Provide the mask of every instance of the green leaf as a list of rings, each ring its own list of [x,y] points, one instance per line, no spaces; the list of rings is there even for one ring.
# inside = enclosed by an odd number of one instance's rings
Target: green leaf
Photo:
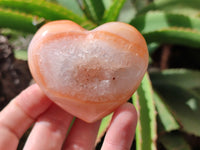
[[[70,10],[74,13],[80,16],[83,16],[84,15],[82,9],[81,9],[77,0],[56,0],[59,4],[66,8]]]
[[[101,20],[103,16],[105,8],[104,9],[104,5],[102,1],[103,0],[83,0],[84,4],[84,9],[88,17],[91,18],[94,22],[99,23],[100,23]]]
[[[167,70],[152,72],[150,72],[150,76],[151,80],[152,81],[154,85],[158,86],[162,85],[166,85],[171,84],[169,85],[174,85],[187,89],[191,89],[200,88],[200,71],[195,70],[181,69],[167,69]]]
[[[71,11],[59,5],[57,5],[53,3],[45,1],[41,1],[25,0],[27,1],[21,0],[0,0],[0,7],[3,8],[9,8],[13,10],[18,10],[18,11],[33,15],[34,15],[45,18],[47,20],[57,20],[66,19],[71,20],[87,28],[93,28],[95,25],[88,21],[84,18],[77,15]]]
[[[25,61],[28,60],[28,55],[26,50],[14,50],[14,55],[16,59],[25,60]]]
[[[189,145],[180,133],[176,133],[172,132],[173,133],[168,133],[163,135],[159,137],[159,140],[163,145],[166,149],[167,150],[192,150]]]
[[[157,136],[156,127],[156,114],[155,107],[153,99],[153,93],[150,80],[149,79],[148,74],[146,74],[143,79],[137,91],[137,92],[139,99],[139,106],[136,105],[136,106],[139,111],[139,123],[136,132],[136,144],[137,150],[155,150],[156,148],[156,140]],[[133,98],[133,103],[137,103],[138,102],[134,102],[136,98],[135,95],[131,98]]]
[[[159,48],[160,44],[156,43],[150,43],[146,46],[148,46],[148,50],[150,56],[151,55]]]
[[[25,0],[0,0],[0,7],[5,8],[9,8],[15,10],[16,10],[30,14],[35,15],[46,18],[46,19],[51,20],[62,19],[66,19],[69,17],[79,21],[80,18],[80,20],[82,19],[70,11],[61,6],[57,5],[53,3],[48,2],[39,0],[39,1],[28,0],[24,1]]]
[[[182,88],[178,86],[172,85],[165,85],[167,84],[159,85],[153,84],[154,88],[162,97],[164,101],[167,105],[170,110],[173,114],[176,120],[181,124],[182,130],[183,130],[188,133],[191,134],[198,136],[200,136],[200,96],[198,96],[189,90]],[[186,79],[182,81],[185,82]]]
[[[135,138],[136,140],[136,150],[142,150],[142,141],[143,143],[142,136],[142,130],[141,121],[142,120],[138,119],[136,130],[135,132],[136,132]],[[138,113],[140,112],[140,107],[138,94],[136,91],[132,96],[132,100],[133,104],[135,107]]]
[[[199,7],[200,9],[200,1],[198,0],[158,0],[154,1],[146,7],[139,12],[138,14],[143,14],[153,10],[160,10],[165,12],[174,13],[189,15],[194,16],[199,16],[200,12]]]
[[[200,113],[200,95],[199,91],[200,87],[200,71],[189,70],[185,69],[172,69],[168,70],[165,70],[161,72],[154,72],[150,73],[151,80],[153,84],[154,89],[158,92],[162,99],[176,119],[186,132],[200,136],[200,117],[199,119]]]
[[[105,10],[108,10],[112,4],[113,0],[102,0],[103,4],[104,4]]]
[[[103,15],[102,23],[116,21],[118,18],[120,11],[126,0],[114,0],[112,4],[108,10],[106,11],[105,12],[104,17]]]
[[[187,46],[198,48],[200,48],[200,32],[198,32],[194,30],[187,29],[181,28],[169,28],[167,29],[163,29],[159,31],[149,32],[151,33],[143,34],[143,35],[148,43],[157,42],[167,44],[175,44]]]
[[[121,10],[119,14],[118,21],[129,23],[135,15],[136,14],[136,10],[134,6],[131,2],[131,0],[126,0],[126,1]]]
[[[97,137],[96,143],[100,142],[101,139],[105,133],[107,129],[110,124],[112,117],[113,113],[111,113],[111,114],[103,118],[101,122]]]
[[[17,30],[19,30],[27,32],[33,33],[37,31],[37,27],[34,24],[34,19],[35,21],[40,20],[44,20],[41,18],[37,18],[31,15],[26,15],[28,14],[21,13],[14,11],[6,9],[1,9],[0,7],[0,27],[3,28],[11,28]]]
[[[170,131],[179,129],[179,126],[175,119],[168,108],[167,107],[160,96],[154,91],[154,98],[158,114],[158,115],[163,127],[164,127],[164,130],[169,132]]]
[[[143,15],[138,16],[132,20],[131,24],[135,26],[140,32],[144,34],[147,33],[155,31],[160,31],[158,30],[166,29],[170,27],[179,28],[177,27],[192,29],[200,31],[200,18],[187,16],[186,15],[174,14],[166,13],[158,11],[154,12],[149,12]]]
[[[160,12],[150,12],[144,15],[141,15],[135,18],[131,21],[131,24],[137,28],[143,35],[148,43],[154,42],[165,43],[178,44],[195,47],[200,47],[200,18],[191,17],[183,15],[171,14]]]
[[[74,123],[75,123],[76,117],[73,117],[72,121],[71,122],[67,131],[67,134],[65,135],[68,135],[72,128]]]

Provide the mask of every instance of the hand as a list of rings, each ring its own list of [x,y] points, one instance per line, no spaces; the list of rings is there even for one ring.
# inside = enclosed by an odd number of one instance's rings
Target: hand
[[[100,123],[100,121],[95,122],[90,124],[78,119],[76,119],[70,132],[66,138],[67,131],[73,118],[73,116],[66,112],[56,105],[49,100],[42,92],[36,84],[31,86],[25,90],[10,102],[0,113],[0,150],[16,150],[19,140],[27,129],[34,123],[35,123],[24,147],[24,150],[61,150],[59,149],[68,150],[90,150],[94,149],[95,142]],[[113,116],[112,121],[108,129],[102,148],[102,150],[126,150],[130,149],[134,136],[137,120],[137,114],[135,109],[132,104],[126,103],[118,108],[115,112]]]

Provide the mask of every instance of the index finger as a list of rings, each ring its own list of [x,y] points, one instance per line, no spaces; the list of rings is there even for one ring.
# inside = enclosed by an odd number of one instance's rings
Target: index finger
[[[132,147],[131,146],[133,140],[136,127],[137,123],[137,113],[135,107],[130,103],[126,103],[121,106],[115,111],[112,119],[111,124],[106,134],[102,148],[102,150],[128,150]]]
[[[25,90],[10,102],[0,113],[0,149],[16,149],[18,142],[20,138],[24,133],[31,125],[38,116],[48,109],[48,108],[52,103],[45,95],[36,84],[31,86]]]

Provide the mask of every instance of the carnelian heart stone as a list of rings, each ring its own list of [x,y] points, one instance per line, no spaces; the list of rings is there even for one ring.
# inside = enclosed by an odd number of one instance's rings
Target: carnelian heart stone
[[[121,22],[113,22],[102,25],[90,31],[86,30],[72,21],[65,20],[49,22],[39,29],[33,38],[29,46],[28,53],[28,61],[31,72],[36,82],[50,99],[62,108],[73,115],[87,122],[93,122],[100,119],[112,112],[118,107],[129,99],[139,85],[146,71],[148,64],[148,53],[146,43],[142,35],[132,26]]]

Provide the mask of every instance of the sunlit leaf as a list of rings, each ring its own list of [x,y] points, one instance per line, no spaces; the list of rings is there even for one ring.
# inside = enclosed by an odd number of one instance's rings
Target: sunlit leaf
[[[142,129],[140,115],[137,123],[136,132],[135,138],[136,140],[136,150],[142,150],[142,141],[143,143],[142,134]],[[135,92],[132,97],[132,100],[133,104],[135,107],[139,115],[140,110],[140,107],[139,100],[137,92]]]
[[[112,4],[108,10],[106,11],[105,12],[105,13],[103,17],[102,22],[107,22],[116,21],[119,15],[120,11],[126,0],[114,0]]]
[[[103,4],[104,4],[105,10],[108,10],[112,4],[113,0],[102,0]]]
[[[143,14],[149,11],[155,10],[159,10],[171,13],[175,13],[188,15],[195,16],[199,16],[200,12],[200,1],[198,0],[154,0],[153,2],[139,12],[139,14]]]
[[[182,28],[167,28],[169,29],[164,29],[159,31],[151,32],[143,35],[148,43],[154,42],[158,42],[164,44],[175,44],[187,46],[199,48],[200,46],[200,32],[198,32],[194,30],[190,30]]]
[[[14,10],[15,10],[29,14],[38,16],[46,19],[47,20],[57,20],[66,19],[71,20],[87,28],[93,28],[95,25],[90,22],[84,18],[80,16],[77,15],[70,10],[67,9],[59,5],[57,5],[53,3],[45,1],[39,1],[25,0],[27,1],[21,0],[0,0],[0,7],[3,8],[8,8]]]
[[[28,58],[27,51],[25,50],[15,50],[14,52],[15,58],[22,60],[25,60],[25,62]]]
[[[84,15],[82,9],[81,9],[77,0],[56,0],[59,4],[65,7],[70,10],[74,13],[78,15],[83,16]]]
[[[148,74],[146,74],[143,79],[137,91],[138,96],[139,100],[139,106],[136,105],[136,106],[139,111],[139,123],[136,132],[136,143],[137,150],[148,150],[146,149],[152,150],[156,150],[156,140],[157,136],[156,125],[156,114],[154,102],[153,97],[153,93],[150,80],[149,79]],[[134,102],[136,98],[137,97],[133,96],[133,103],[137,103],[138,102]]]
[[[38,18],[37,18],[31,15],[28,15],[14,11],[13,11],[6,9],[0,9],[0,27],[3,28],[11,28],[17,30],[19,30],[27,32],[33,33],[37,31],[37,27],[35,26],[33,22],[34,22],[34,19],[40,19]],[[42,18],[41,19],[42,21]]]
[[[149,13],[137,17],[132,20],[131,23],[134,26],[142,33],[148,43],[154,42],[165,43],[177,44],[190,46],[195,47],[200,47],[200,18],[191,17],[183,15],[171,14],[160,12],[149,12]]]
[[[138,16],[132,20],[131,24],[133,25],[140,31],[144,34],[145,33],[152,32],[157,30],[158,31],[162,29],[166,29],[170,27],[178,27],[192,29],[200,31],[200,18],[187,16],[188,15],[174,14],[166,13],[158,11],[154,12],[149,12],[143,15]]]

